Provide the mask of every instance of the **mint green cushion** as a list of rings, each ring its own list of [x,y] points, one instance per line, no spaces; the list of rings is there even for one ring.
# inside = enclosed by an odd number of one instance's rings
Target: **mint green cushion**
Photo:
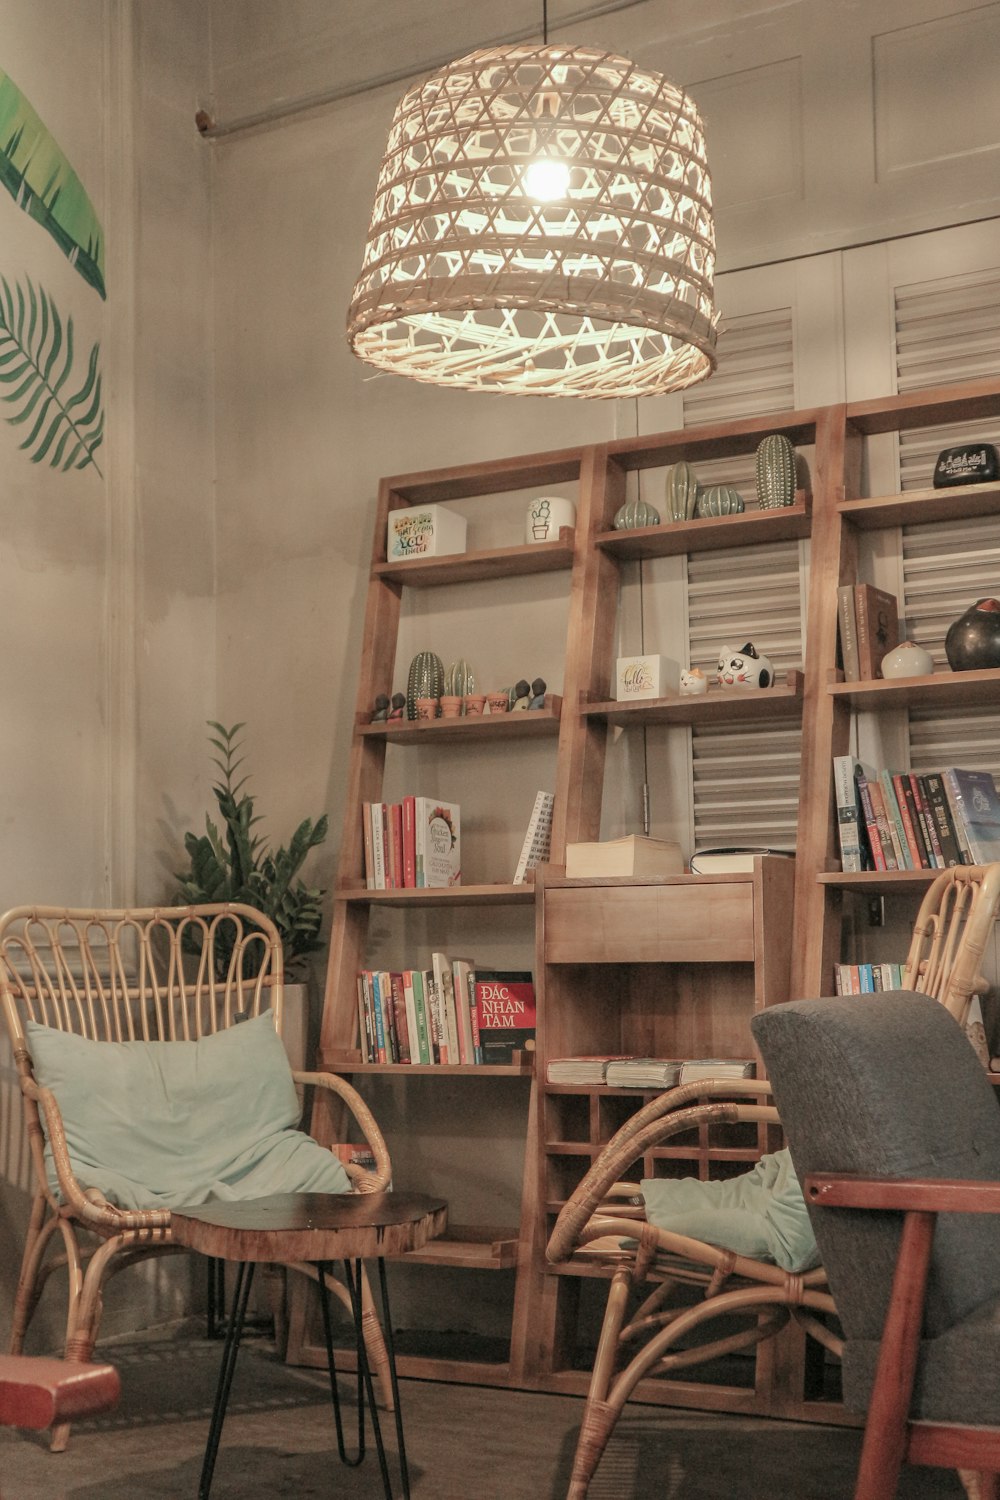
[[[100,1043],[29,1021],[26,1034],[38,1083],[53,1091],[63,1118],[72,1169],[82,1188],[97,1187],[109,1201],[123,1208],[167,1208],[199,1204],[212,1199],[249,1199],[279,1192],[348,1192],[352,1187],[341,1162],[295,1126],[301,1112],[287,1056],[270,1015],[266,1014],[195,1041]],[[51,1154],[46,1146],[50,1184],[58,1191]]]
[[[807,1209],[789,1153],[785,1150],[762,1157],[753,1170],[729,1180],[701,1181],[694,1179],[644,1179],[641,1184],[648,1220],[656,1226],[749,1257],[768,1260],[791,1272],[805,1271],[821,1263]]]

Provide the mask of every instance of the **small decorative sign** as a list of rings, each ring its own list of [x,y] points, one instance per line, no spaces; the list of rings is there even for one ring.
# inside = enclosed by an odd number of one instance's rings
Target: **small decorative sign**
[[[467,525],[466,518],[439,505],[401,508],[391,511],[388,519],[387,560],[393,562],[465,552]]]
[[[995,481],[1000,475],[1000,469],[996,447],[990,444],[977,442],[947,448],[941,452],[936,460],[933,477],[933,488],[974,483]]]
[[[617,658],[616,700],[656,699],[678,691],[680,674],[679,663],[657,654]]]

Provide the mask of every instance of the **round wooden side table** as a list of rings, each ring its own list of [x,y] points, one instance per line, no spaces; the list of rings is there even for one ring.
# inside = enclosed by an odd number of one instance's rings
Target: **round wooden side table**
[[[364,1457],[364,1409],[367,1396],[386,1500],[392,1500],[392,1489],[362,1328],[362,1262],[377,1260],[404,1500],[409,1498],[409,1478],[404,1442],[384,1257],[418,1248],[444,1231],[447,1221],[447,1203],[424,1195],[394,1192],[369,1194],[287,1194],[237,1202],[216,1202],[172,1211],[172,1241],[211,1257],[238,1263],[233,1309],[229,1320],[199,1488],[199,1500],[208,1498],[256,1263],[311,1264],[317,1269],[339,1455],[344,1464],[358,1465]],[[358,1383],[358,1454],[350,1458],[345,1447],[334,1358],[327,1279],[333,1262],[342,1261],[355,1321]]]

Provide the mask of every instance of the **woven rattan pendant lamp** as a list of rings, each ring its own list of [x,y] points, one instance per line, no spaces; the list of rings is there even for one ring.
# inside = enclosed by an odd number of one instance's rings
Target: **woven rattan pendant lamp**
[[[378,180],[362,269],[348,314],[348,337],[355,355],[385,370],[443,386],[519,394],[611,398],[654,394],[691,385],[714,370],[717,315],[713,305],[714,239],[710,182],[701,120],[691,98],[661,76],[602,50],[546,43],[481,50],[449,64],[404,95],[396,109]]]

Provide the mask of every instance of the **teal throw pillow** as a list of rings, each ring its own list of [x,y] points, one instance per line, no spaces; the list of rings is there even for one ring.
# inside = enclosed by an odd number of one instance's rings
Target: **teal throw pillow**
[[[122,1208],[172,1208],[219,1199],[248,1199],[280,1192],[347,1192],[352,1187],[341,1162],[296,1126],[301,1110],[287,1057],[269,1012],[196,1041],[102,1043],[28,1021],[26,1031],[37,1082],[53,1092],[63,1118],[72,1169],[81,1186],[98,1188],[111,1202]],[[53,1162],[46,1146],[50,1184],[58,1192]]]
[[[761,1158],[753,1170],[729,1180],[703,1181],[692,1178],[674,1179],[644,1179],[641,1184],[647,1219],[657,1227],[753,1258],[769,1260],[790,1272],[801,1272],[819,1265],[820,1259],[803,1195],[787,1149]]]

